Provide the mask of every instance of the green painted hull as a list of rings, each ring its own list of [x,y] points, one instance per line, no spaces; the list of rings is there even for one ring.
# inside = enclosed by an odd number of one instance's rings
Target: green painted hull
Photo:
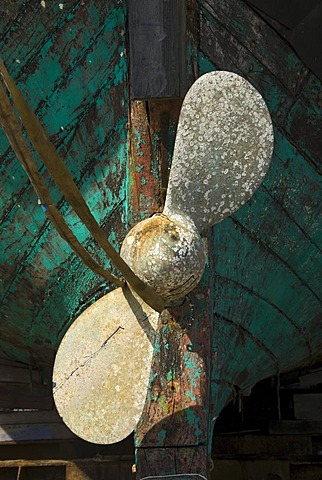
[[[15,2],[15,12],[8,1],[7,16],[1,16],[1,54],[9,70],[48,131],[85,199],[113,243],[118,246],[128,228],[127,196],[128,134],[127,128],[128,104],[126,85],[127,68],[124,53],[125,9],[116,2],[100,3],[66,2],[63,10],[47,3],[45,9],[39,3]],[[110,288],[84,266],[61,239],[49,222],[23,170],[9,146],[1,130],[1,212],[2,216],[1,239],[1,278],[2,315],[0,356],[33,365],[50,364],[63,330],[87,305]],[[80,241],[92,252],[96,248],[86,230],[44,173],[44,177],[55,201]],[[101,262],[108,267],[108,260],[98,253]]]
[[[264,96],[271,114],[275,131],[275,149],[271,167],[263,184],[251,200],[234,215],[214,227],[209,237],[210,249],[209,267],[203,283],[211,289],[211,315],[213,319],[213,358],[210,396],[213,414],[218,414],[236,389],[247,390],[260,379],[317,362],[322,356],[321,287],[321,208],[318,166],[322,153],[322,90],[321,83],[271,27],[241,2],[206,2],[196,2],[200,28],[200,38],[194,56],[200,74],[216,69],[232,70],[245,76]],[[58,4],[20,1],[13,3],[5,0],[1,5],[0,50],[2,58],[32,107],[45,126],[92,211],[117,249],[135,219],[131,206],[133,185],[130,167],[130,152],[128,80],[126,40],[126,8],[124,2],[91,0],[87,2],[69,0],[60,8]],[[13,360],[38,368],[50,368],[59,342],[70,323],[91,303],[112,288],[86,268],[60,238],[49,222],[22,168],[8,144],[4,133],[0,130],[1,180],[1,319],[0,358]],[[109,263],[54,186],[46,172],[40,167],[54,200],[79,239],[108,268]],[[139,212],[142,218],[150,213],[148,205]],[[142,189],[147,180],[142,176]],[[153,176],[158,179],[158,167]],[[136,140],[142,142],[137,132]]]

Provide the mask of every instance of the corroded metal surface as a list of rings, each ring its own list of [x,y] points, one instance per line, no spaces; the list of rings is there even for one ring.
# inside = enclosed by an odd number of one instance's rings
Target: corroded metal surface
[[[135,101],[130,102],[130,121],[131,125],[130,142],[130,150],[129,206],[131,221],[135,223],[157,212],[162,212],[167,188],[169,166],[172,157],[174,141],[182,100],[164,99],[165,100]]]
[[[56,356],[53,373],[54,386],[53,390],[54,398],[58,411],[64,422],[73,432],[82,438],[93,443],[106,444],[118,442],[131,433],[139,419],[143,409],[149,377],[157,324],[159,315],[128,289],[119,288],[104,296],[82,313],[69,329],[63,339]]]
[[[190,89],[185,98],[180,115],[168,190],[164,212],[167,216],[180,213],[191,217],[200,231],[230,215],[248,200],[262,181],[268,169],[273,149],[273,131],[270,116],[265,103],[260,94],[243,78],[231,72],[210,72],[197,80]]]
[[[149,285],[167,301],[177,301],[189,293],[199,282],[205,268],[205,254],[202,241],[194,224],[189,218],[178,215],[172,219],[168,219],[164,214],[144,220],[134,227],[127,235],[122,245],[121,256],[141,279]]]

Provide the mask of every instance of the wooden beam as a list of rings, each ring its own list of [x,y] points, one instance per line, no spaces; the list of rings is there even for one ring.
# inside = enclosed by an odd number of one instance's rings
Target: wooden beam
[[[53,401],[51,389],[51,383],[50,379],[44,380],[40,371],[32,368],[24,364],[0,359],[0,409],[52,409],[53,405]]]
[[[29,410],[25,410],[21,411],[0,412],[0,426],[19,424],[19,425],[26,424],[51,423],[61,423],[62,421],[56,410],[39,410],[35,411]]]
[[[21,442],[27,442],[68,440],[77,438],[63,423],[58,414],[54,411],[14,411],[12,412],[0,413],[0,444],[9,444]]]
[[[169,98],[182,97],[186,92],[185,69],[185,43],[186,11],[185,0],[128,0],[129,22],[130,66],[130,91],[132,99]]]
[[[202,475],[206,477],[209,466],[209,458],[211,439],[209,434],[210,430],[211,416],[209,401],[212,327],[210,317],[212,306],[211,290],[208,286],[208,271],[202,282],[190,296],[190,301],[179,307],[171,309],[171,314],[163,314],[158,330],[151,372],[151,381],[144,410],[135,433],[135,438],[137,465],[137,478],[141,479],[155,475],[182,475],[182,479],[188,474]]]
[[[281,421],[271,421],[269,424],[269,434],[274,435],[306,435],[321,434],[322,430],[322,421],[320,420],[313,421],[301,420],[285,420]]]
[[[41,383],[41,376],[39,370],[34,370],[24,366],[22,367],[18,366],[0,365],[0,383],[20,383],[29,384],[33,382]]]
[[[130,469],[134,461],[127,456],[118,456],[111,457],[95,458],[68,460],[18,460],[0,461],[0,476],[1,480],[10,480],[14,479],[27,480],[40,480],[44,479],[51,480],[87,480],[92,479],[101,480],[111,478],[114,480],[127,480],[134,479]]]
[[[9,444],[21,442],[38,442],[58,440],[69,440],[77,438],[62,422],[60,423],[50,423],[6,425],[7,426],[0,427],[0,444]]]
[[[135,223],[163,210],[167,186],[170,160],[171,161],[174,139],[182,101],[178,100],[157,100],[146,101],[132,101],[130,113],[131,126],[130,143],[131,147],[130,164],[130,202],[131,222]]]

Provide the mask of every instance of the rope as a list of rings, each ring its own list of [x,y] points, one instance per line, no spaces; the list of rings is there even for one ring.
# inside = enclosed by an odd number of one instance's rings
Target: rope
[[[108,241],[104,232],[99,226],[91,212],[55,148],[36,116],[25,100],[9,74],[2,60],[0,58],[0,72],[13,99],[13,103],[17,109],[31,141],[51,175],[67,201],[90,232],[98,244],[102,248],[125,279],[144,301],[157,311],[161,312],[165,306],[164,300],[150,287],[141,281],[124,261]],[[51,207],[50,212],[51,218],[57,230],[79,256],[80,245],[70,230],[66,231],[66,226],[62,229],[61,219],[57,222],[57,209],[52,208],[52,202],[44,202]],[[39,182],[40,175],[33,177],[32,183],[38,195],[40,190],[43,195],[49,196],[48,191],[44,192],[44,184]],[[26,157],[19,153],[18,158],[23,165],[28,175],[31,167],[30,160],[34,163],[29,152],[28,162],[23,161]],[[9,140],[15,151],[21,151],[14,138],[18,128],[14,128],[11,132]],[[122,281],[113,276],[115,285],[125,285]],[[84,262],[84,251],[81,257]],[[74,249],[77,242],[77,251]],[[5,96],[7,92],[3,89]],[[7,127],[3,126],[5,132]],[[86,259],[88,265],[89,259]],[[27,170],[24,165],[28,166]]]
[[[72,249],[92,271],[118,286],[123,286],[124,282],[113,275],[98,264],[76,238],[66,223],[59,211],[55,206],[44,182],[31,155],[28,145],[23,137],[22,132],[2,83],[0,83],[0,122],[15,153],[27,174],[32,185],[43,206],[45,206],[45,212],[47,216],[51,221],[59,234],[69,245]]]

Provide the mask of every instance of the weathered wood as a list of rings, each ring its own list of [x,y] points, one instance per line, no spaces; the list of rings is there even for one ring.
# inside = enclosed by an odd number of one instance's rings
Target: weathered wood
[[[312,421],[322,421],[322,393],[303,393],[299,394],[293,394],[294,408],[294,414],[297,419],[307,420]]]
[[[75,464],[73,465],[71,464],[66,467],[66,480],[89,480],[93,478],[99,480],[103,480],[107,478],[119,479],[119,465],[116,463],[95,464],[93,461],[91,464],[85,464],[79,465]]]
[[[287,435],[287,434],[291,435],[296,434],[300,435],[301,434],[305,435],[316,434],[320,434],[322,431],[322,421],[289,420],[284,420],[282,421],[271,421],[269,424],[269,433],[272,435]]]
[[[22,442],[50,441],[55,440],[55,441],[75,439],[77,437],[60,421],[56,423],[51,422],[47,423],[29,423],[0,426],[0,444],[6,444]]]
[[[280,22],[273,21],[276,28],[281,32],[283,37],[287,39],[302,59],[304,63],[322,79],[321,60],[321,46],[320,27],[322,15],[322,10],[319,0],[310,0],[305,2],[297,1],[298,2],[291,1],[275,2],[264,0],[252,0],[249,2],[260,10],[260,15],[264,17],[267,22],[272,22],[272,17]],[[283,26],[287,26],[282,30],[278,25]]]
[[[52,399],[50,378],[44,379],[40,371],[19,363],[5,360],[0,360],[0,409],[11,408],[22,408],[26,409],[31,408],[52,408],[53,403]],[[5,415],[0,413],[0,426],[1,424],[1,416]],[[8,419],[14,417],[9,414]],[[6,415],[3,419],[5,422]]]
[[[316,339],[321,336],[320,303],[321,292],[320,269],[320,230],[317,214],[319,188],[316,172],[316,162],[320,139],[320,105],[321,83],[312,75],[308,75],[302,64],[282,39],[276,39],[276,32],[242,2],[211,2],[200,2],[201,21],[199,66],[202,73],[218,68],[242,73],[262,94],[268,105],[275,127],[275,153],[269,173],[255,196],[232,218],[215,227],[212,247],[215,273],[215,304],[212,391],[212,407],[217,413],[239,389],[248,389],[259,379],[281,370],[293,368],[301,351],[303,364],[321,355],[321,347],[316,345]],[[300,124],[300,114],[307,120],[301,125],[312,124],[302,137],[295,131],[296,123]],[[294,124],[291,115],[296,101],[299,109],[298,115],[294,110]],[[304,289],[311,300],[304,300]],[[308,83],[300,81],[303,73]],[[292,338],[292,346],[288,345],[287,338]],[[289,63],[283,61],[286,54]],[[294,296],[294,287],[299,294]]]
[[[64,466],[76,464],[79,466],[88,464],[94,460],[87,458],[82,459],[72,458],[68,460],[58,459],[39,459],[22,459],[4,460],[0,460],[0,468],[10,468],[22,466],[33,467],[39,466],[40,467],[60,466],[60,465]],[[106,463],[117,463],[122,462],[130,464],[132,457],[128,455],[104,455],[104,457],[96,460],[97,462]]]
[[[288,40],[307,66],[322,80],[322,67],[321,69],[322,51],[321,46],[322,40],[321,29],[320,27],[322,19],[322,6],[320,1],[299,23],[294,29],[285,36]]]
[[[320,155],[321,84],[314,75],[309,74],[289,46],[243,2],[211,2],[194,2],[201,15],[201,38],[193,37],[193,48],[184,52],[192,61],[189,73],[197,75],[195,46],[199,45],[199,73],[219,68],[233,70],[249,79],[266,99],[276,128],[276,154],[269,174],[257,196],[242,212],[214,229],[210,249],[211,289],[215,284],[213,325],[215,330],[212,350],[209,354],[213,368],[211,395],[212,411],[216,416],[233,393],[282,368],[294,368],[294,363],[308,363],[321,353],[321,321],[316,315],[322,310],[318,300],[318,250],[320,245],[319,204],[317,166]],[[127,75],[125,48],[126,19],[125,2],[109,1],[68,2],[61,11],[56,3],[46,1],[46,9],[37,3],[18,0],[7,15],[0,15],[2,36],[1,48],[16,78],[44,122],[100,222],[116,244],[123,239],[129,224],[136,220],[126,202],[128,191],[128,140],[126,126],[128,120]],[[32,195],[21,170],[0,133],[2,161],[1,167],[2,259],[3,297],[0,347],[2,355],[36,365],[50,364],[56,346],[66,326],[92,302],[106,292],[108,287],[90,275],[67,251],[63,251],[55,234],[46,224],[36,198]],[[145,462],[143,452],[158,465],[165,466],[167,452],[175,446],[162,448],[164,441],[177,443],[179,434],[173,430],[171,414],[162,425],[151,428],[151,448],[138,449],[139,462]],[[148,165],[142,175],[153,188],[146,190],[137,205],[147,216],[156,209],[153,190],[160,192],[157,155],[146,164],[138,149],[138,165]],[[55,191],[55,198],[71,224],[92,252],[95,248]],[[168,471],[174,469],[183,449],[192,447],[181,447],[169,456]],[[300,455],[304,450],[300,443],[286,447],[286,453]],[[155,127],[150,150],[159,149],[159,127]],[[255,453],[260,437],[254,436],[247,448],[248,455]],[[188,423],[193,410],[182,413],[182,432]],[[274,451],[265,447],[264,455],[284,450],[284,443],[278,443]],[[160,451],[154,450],[153,435],[159,431]],[[161,395],[166,410],[175,396]],[[160,380],[166,394],[171,390],[171,381]],[[260,479],[272,472],[258,468]],[[165,358],[183,354],[179,347]],[[147,143],[150,132],[147,128],[141,135]],[[198,422],[195,415],[189,428],[194,430]],[[4,0],[0,5],[8,8],[12,1]],[[141,115],[148,118],[151,108]],[[199,319],[199,313],[195,307],[194,317]],[[309,457],[313,453],[309,448],[305,450]],[[232,477],[226,468],[226,479]]]
[[[74,462],[76,463],[67,465],[66,470],[66,480],[104,480],[108,479],[119,480],[133,480],[132,468],[133,462],[130,460],[119,456],[119,459],[115,458],[114,460],[100,461]]]
[[[206,61],[200,61],[200,69],[201,73],[217,69],[232,71],[241,75],[250,81],[255,88],[259,91],[265,100],[275,123],[279,124],[283,124],[293,100],[292,96],[288,92],[285,86],[277,79],[270,75],[268,68],[256,59],[256,51],[254,54],[237,41],[237,40],[216,18],[212,17],[206,12],[202,12],[201,18],[200,45],[201,52],[206,56]]]
[[[128,4],[129,26],[130,70],[130,90],[132,99],[142,99],[166,97],[182,97],[186,91],[185,68],[185,0],[140,0],[129,0]]]
[[[160,187],[158,179],[159,165],[156,159],[153,157],[152,146],[150,142],[151,136],[148,114],[147,103],[142,101],[133,101],[131,104],[131,123],[130,146],[131,150],[130,165],[130,206],[132,214],[133,223],[138,222],[150,214],[161,211],[160,198]]]
[[[0,441],[1,445],[22,442],[53,441],[68,440],[77,438],[66,426],[62,421],[56,411],[49,410],[47,411],[13,411],[5,413],[0,413]]]
[[[288,459],[300,459],[312,455],[312,447],[310,437],[305,435],[279,435],[275,437],[273,442],[269,436],[261,435],[217,435],[214,437],[213,452],[214,459],[219,458],[231,458],[231,459],[249,456],[273,459],[281,458]]]
[[[49,410],[43,411],[40,410],[36,411],[18,411],[4,412],[0,412],[0,426],[11,425],[15,425],[45,423],[61,423],[61,420],[58,414],[55,410]]]
[[[246,76],[263,95],[274,117],[274,122],[282,127],[292,139],[294,143],[299,145],[315,164],[321,148],[322,121],[319,96],[321,89],[321,82],[313,75],[309,71],[298,58],[284,40],[257,15],[241,2],[217,2],[213,0],[209,2],[202,2],[201,17],[201,50],[205,52],[214,63],[218,67],[239,72]],[[229,15],[234,18],[234,22],[229,22]],[[300,98],[296,96],[299,92],[303,93]],[[282,59],[288,58],[287,63]]]
[[[322,150],[322,115],[321,100],[317,102],[313,100],[316,93],[321,96],[321,83],[318,84],[318,92],[314,92],[312,88],[312,82],[310,82],[307,93],[304,88],[303,94],[304,98],[297,99],[288,114],[286,127],[292,139],[297,139],[298,146],[302,149],[304,153],[308,155],[310,159],[319,171],[321,171],[320,153]]]
[[[228,16],[226,1],[224,8],[222,3],[215,9],[206,2],[201,21],[201,48],[220,68],[241,71],[254,85],[261,92],[268,104],[271,114],[276,113],[275,122],[285,128],[285,120],[288,115],[286,126],[287,131],[295,143],[303,147],[314,163],[321,148],[320,142],[322,126],[321,114],[318,108],[319,102],[318,97],[314,102],[303,102],[308,95],[304,93],[306,89],[310,95],[319,95],[320,89],[319,82],[315,77],[315,87],[310,80],[306,86],[304,80],[314,76],[308,75],[308,71],[286,45],[285,41],[275,39],[276,33],[252,12],[247,12],[247,7],[243,7],[237,2],[229,8],[237,11],[236,21],[227,23],[228,31],[224,26]],[[298,99],[293,97],[303,88],[303,98]],[[282,60],[286,55],[289,60],[289,65]],[[280,64],[285,66],[284,75],[281,69]],[[269,48],[269,44],[274,45],[274,50]],[[266,47],[262,49],[262,41]],[[311,115],[314,110],[315,115]]]
[[[210,322],[203,303],[204,293],[202,288],[192,309],[186,304],[180,316],[182,324],[166,320],[159,331],[152,371],[158,371],[157,379],[152,372],[153,383],[148,393],[148,400],[136,432],[137,458],[137,478],[141,478],[162,472],[177,473],[206,472],[209,452],[208,435],[208,420],[207,407],[209,386],[206,372],[209,367],[209,358],[206,353],[208,347]],[[162,208],[175,132],[181,101],[157,101],[141,102],[132,102],[132,162],[133,188],[131,196],[133,217],[137,220]],[[200,320],[194,324],[194,311],[200,312]],[[190,338],[194,338],[194,343],[190,346]],[[184,360],[179,359],[184,351]],[[201,446],[189,448],[192,444]],[[187,431],[188,422],[190,426]]]
[[[250,52],[254,53],[256,58],[263,66],[267,68],[271,76],[275,77],[293,94],[298,93],[305,81],[308,70],[298,57],[294,53],[291,47],[250,8],[242,0],[226,0],[224,3],[219,0],[201,0],[200,3],[202,7],[201,12],[205,9],[212,17],[221,24],[220,31],[226,27],[239,45]],[[215,34],[213,39],[215,47],[216,38]],[[224,32],[218,32],[219,35]],[[216,55],[216,49],[213,54]],[[229,53],[228,44],[227,49]]]
[[[172,161],[173,149],[177,128],[178,120],[182,103],[181,99],[173,99],[169,100],[152,100],[148,102],[149,122],[151,137],[152,157],[158,166],[158,176],[160,187],[160,203],[163,210],[167,190],[169,173],[169,171]],[[156,175],[155,166],[153,170]]]
[[[268,238],[270,242],[278,239],[278,257],[286,264],[292,262],[298,254],[298,259],[293,268],[290,265],[292,272],[299,272],[306,263],[301,259],[306,258],[311,258],[310,240],[319,243],[318,234],[319,229],[316,217],[309,217],[311,209],[307,210],[308,215],[300,208],[301,194],[304,202],[312,203],[312,212],[317,206],[317,199],[314,193],[318,187],[316,183],[316,173],[305,160],[307,159],[301,157],[294,147],[290,145],[280,131],[277,130],[276,151],[278,158],[273,160],[270,174],[264,182],[264,187],[268,186],[270,191],[266,192],[273,197],[280,205],[287,215],[290,215],[290,220],[297,224],[303,235],[298,232],[302,237],[301,241],[293,245],[289,231],[293,231],[292,223],[289,223],[289,228],[284,230],[288,236],[282,244],[285,247],[281,249],[281,237],[285,227],[285,220],[282,222],[283,214],[281,210],[275,218],[281,218],[281,223],[275,221],[273,226],[268,215],[266,219],[267,224],[260,223],[262,219],[266,216],[264,202],[265,194],[265,188],[260,188],[252,201],[247,205],[236,215],[237,221],[234,229],[238,229],[239,222],[243,223],[246,218],[248,220],[253,219],[258,224],[258,228],[253,225],[250,231],[242,230],[246,235],[240,245],[239,249],[243,247],[241,245],[247,241],[247,236],[263,240],[265,244]],[[242,68],[255,60],[250,57],[246,60],[248,55],[226,30],[222,30],[220,24],[215,24],[218,28],[212,31],[212,36],[206,37],[210,40],[215,38],[220,40],[220,48],[213,49],[211,45],[206,43],[206,38],[202,42],[201,47],[206,50],[214,62],[219,58],[219,67],[226,69],[234,66],[233,61]],[[240,314],[244,318],[256,316],[253,303],[250,297],[254,294],[254,284],[256,290],[262,280],[259,275],[258,278],[251,287],[250,283],[245,289],[241,289],[239,294],[236,294],[239,299],[239,306],[232,310],[230,307],[229,311],[224,307],[225,311],[224,318],[229,317],[234,310],[234,316],[238,315],[238,322],[242,326],[244,321],[239,318]],[[283,363],[295,357],[299,351],[303,351],[303,347],[307,352],[308,357],[316,355],[317,351],[313,352],[310,351],[311,347],[315,342],[310,332],[306,332],[298,326],[296,329],[296,336],[299,342],[299,347],[294,349],[294,353],[290,352],[291,356],[283,355]],[[234,304],[235,302],[230,294],[231,288],[234,288],[227,277],[222,280],[217,277],[220,283],[216,292],[216,310],[222,312],[222,305],[228,306]],[[278,123],[283,122],[280,107],[275,110],[273,97],[266,91],[265,82],[261,83],[260,76],[256,76],[256,80],[255,86],[263,92],[270,106],[270,110],[273,116],[273,120]],[[234,231],[229,228],[230,220],[216,227],[215,238],[216,250],[220,249],[220,245],[227,246],[226,242]],[[231,256],[227,254],[226,259],[222,254],[216,257],[216,271],[223,260],[224,269],[227,273],[227,267],[233,262],[234,265],[230,271],[234,272],[233,277],[237,272],[241,272],[241,260],[233,260]],[[252,276],[257,268],[251,259],[252,255],[247,254],[247,266],[242,274],[243,278],[238,280],[239,285],[245,284],[245,280],[250,273]],[[312,280],[314,281],[313,294],[319,295],[319,282],[318,264],[314,259],[311,268],[314,264],[317,266],[316,275],[312,274],[312,269],[309,268],[310,272],[306,278],[310,285]],[[232,328],[227,330],[222,328],[220,330],[219,335],[231,340],[233,335],[237,335],[235,321],[233,320]],[[219,376],[216,380],[216,384],[220,383],[222,389],[223,381],[228,381],[229,376],[223,375],[222,366],[229,364],[229,362],[220,363]],[[203,24],[201,32],[204,34],[212,29],[213,19],[207,18],[208,23]],[[252,335],[250,332],[240,331],[241,335],[236,342],[236,345],[245,340],[245,334],[250,339]],[[260,336],[253,335],[253,339],[262,337],[271,338],[273,344],[274,331],[270,327],[270,334],[266,336],[262,332]],[[260,365],[260,361],[257,359],[254,364],[250,358],[247,364],[251,364],[254,377],[256,377],[256,365]],[[290,162],[288,167],[284,173],[282,169],[285,168],[285,158],[293,158],[293,155],[298,161]],[[290,312],[289,303],[280,308],[280,313],[287,313],[288,317]],[[228,235],[225,241],[216,235],[216,233],[225,232],[226,230]],[[230,370],[233,372],[240,361],[240,359],[235,362],[230,362]],[[244,70],[244,74],[250,79],[255,79],[250,71]],[[249,343],[249,348],[242,349],[241,352],[248,351],[248,356],[253,348]],[[270,300],[271,308],[279,308],[275,301]],[[231,248],[235,251],[235,255],[239,256],[242,252],[236,250],[231,243]],[[268,230],[271,234],[272,228],[276,230],[276,234],[272,236],[267,234]],[[259,287],[262,292],[268,292],[269,285],[263,288]],[[314,313],[312,308],[311,314],[307,311],[306,317],[314,317]],[[264,269],[258,265],[258,272],[267,270],[267,263]],[[217,400],[216,392],[217,388],[216,386],[213,391],[214,400]],[[262,365],[268,366],[269,361],[262,359]],[[297,313],[290,322],[296,325],[296,321]],[[271,203],[271,208],[275,208],[270,201],[266,197],[267,206]],[[225,356],[225,342],[223,342],[222,352]],[[258,210],[258,214],[254,215],[253,210],[254,206]],[[274,257],[276,253],[266,247],[268,254],[269,250]],[[286,103],[281,95],[281,106]],[[256,56],[256,45],[254,44],[252,48]],[[315,96],[319,90],[317,85],[315,85]],[[292,97],[288,96],[289,106],[292,102]],[[315,260],[319,258],[318,250],[316,250]],[[317,312],[319,308],[317,303],[313,300]],[[262,79],[266,77],[266,73],[262,70]],[[295,212],[295,207],[299,213],[296,216],[291,212]],[[211,68],[211,66],[204,63],[204,68]],[[275,344],[278,345],[280,342],[276,336]],[[227,287],[222,288],[226,280],[228,282]],[[273,184],[278,180],[279,188]],[[290,249],[289,253],[284,257],[288,248]],[[276,335],[282,334],[275,329]],[[294,173],[302,170],[303,174]],[[230,49],[231,44],[234,46],[234,50]],[[307,253],[300,250],[304,247]],[[227,28],[232,28],[229,22]],[[245,296],[249,299],[243,302]],[[258,208],[260,202],[262,208]],[[219,325],[223,322],[219,319]],[[317,318],[316,324],[317,326],[319,321]],[[293,191],[292,185],[296,186]],[[249,294],[245,293],[248,288]],[[271,309],[270,319],[273,312]],[[274,297],[278,296],[276,291]],[[284,111],[284,118],[287,111]],[[264,325],[261,323],[261,330]],[[227,48],[225,51],[225,41]],[[240,50],[242,53],[242,58],[240,55]],[[304,177],[304,181],[299,180]],[[263,312],[258,316],[263,316]],[[314,90],[311,88],[312,95]],[[270,76],[270,84],[272,78]],[[279,162],[283,162],[282,166]],[[262,308],[266,304],[262,304]],[[231,230],[229,235],[228,230]],[[266,293],[264,296],[267,299]],[[271,242],[270,247],[273,246]],[[311,289],[309,285],[306,286]],[[265,249],[263,244],[263,250]],[[223,36],[221,37],[223,31]]]
[[[269,15],[277,20],[282,24],[287,26],[288,28],[292,28],[296,26],[301,20],[303,18],[318,4],[320,0],[309,0],[304,2],[300,1],[289,0],[285,0],[282,2],[267,0],[248,0],[249,2],[263,12],[265,12]]]
[[[268,460],[256,459],[242,460],[242,461],[234,459],[216,459],[214,461],[214,468],[211,474],[211,480],[225,480],[229,479],[248,480],[256,480],[260,479],[275,480],[293,480],[289,473],[289,463],[286,461],[274,460],[266,459]]]
[[[28,409],[52,409],[53,403],[51,388],[51,384],[44,385],[40,384],[32,384],[6,383],[0,383],[0,408],[17,409],[17,408]]]
[[[24,383],[31,384],[32,382],[39,383],[41,382],[41,376],[39,371],[29,368],[25,368],[9,366],[0,365],[0,382],[16,383]]]
[[[66,466],[72,462],[68,460],[54,459],[42,459],[38,460],[38,459],[29,460],[21,459],[15,460],[0,460],[0,469],[14,468],[25,467],[49,467],[62,466]]]
[[[321,463],[309,462],[305,462],[301,463],[299,462],[295,462],[290,465],[290,472],[291,480],[320,480],[321,476],[322,467]]]
[[[127,456],[120,456],[110,457],[104,456],[104,458],[86,459],[78,459],[65,461],[63,460],[18,460],[0,461],[0,475],[1,479],[6,480],[18,479],[25,480],[40,480],[44,479],[49,480],[93,480],[91,479],[100,480],[110,479],[117,480],[130,480],[134,478],[131,472],[132,459]],[[17,477],[18,471],[20,476]]]
[[[45,475],[46,480],[59,480],[65,476],[66,470],[65,466],[54,466],[50,467],[46,467],[46,469],[35,467],[29,467],[19,468],[17,476],[20,480],[42,480]]]
[[[308,240],[307,235],[296,223],[296,219],[290,218],[286,211],[278,204],[273,196],[267,189],[262,188],[261,196],[257,198],[257,206],[260,207],[260,212],[256,219],[251,214],[252,206],[252,202],[249,202],[238,216],[237,222],[248,232],[253,235],[256,232],[257,239],[264,244],[270,251],[278,256],[280,260],[287,264],[289,268],[292,272],[296,272],[298,278],[310,291],[312,295],[319,297],[321,284],[320,281],[320,271],[319,262],[316,262],[320,255],[320,250],[319,246]],[[278,218],[278,220],[270,223],[270,235],[268,236],[265,229],[260,228],[269,210],[274,218]],[[308,259],[308,262],[303,262],[304,257]]]
[[[207,275],[204,282],[190,298],[190,304],[186,302],[182,307],[171,310],[172,317],[164,317],[160,325],[157,337],[151,373],[150,384],[145,409],[136,430],[135,441],[137,449],[138,467],[138,478],[160,474],[183,474],[191,473],[207,475],[210,443],[208,424],[209,418],[209,407],[211,328],[210,315],[212,297],[207,285]]]
[[[157,448],[145,449],[143,453],[140,449],[139,452],[139,461],[137,473],[137,477],[139,480],[156,476],[160,476],[162,480],[162,475],[169,475],[169,480],[172,480],[170,475],[173,475],[173,479],[184,480],[188,479],[195,480],[199,480],[198,475],[202,475],[202,478],[206,478],[206,474],[204,469],[205,459],[208,455],[206,446],[201,446],[181,447],[179,448],[171,447],[163,448],[161,447]],[[194,473],[197,477],[193,477]]]
[[[151,100],[147,102],[139,101],[132,101],[130,105],[130,120],[131,124],[130,137],[130,147],[131,151],[130,162],[130,175],[129,184],[130,202],[129,206],[131,221],[135,223],[153,214],[163,210],[169,171],[169,166],[171,162],[175,133],[182,100]]]
[[[312,243],[319,248],[320,240],[319,215],[316,215],[316,209],[320,203],[316,194],[319,190],[319,181],[316,174],[316,168],[310,162],[306,161],[306,157],[297,150],[293,143],[284,136],[281,130],[275,129],[275,150],[274,160],[268,176],[264,181],[264,186],[269,192],[279,206],[284,210],[286,214],[301,230],[306,237],[309,243]],[[318,84],[315,89],[310,89],[311,93],[317,96],[319,91]],[[305,208],[299,208],[299,202],[305,206]]]
[[[85,4],[77,1],[68,2],[61,10],[57,4],[45,2],[46,7],[20,0],[18,16],[8,2],[1,3],[7,14],[0,17],[1,51],[8,68],[51,136],[69,170],[106,234],[116,247],[124,236],[127,220],[125,201],[127,190],[126,183],[127,147],[126,126],[128,118],[127,103],[124,87],[126,72],[126,57],[118,54],[125,51],[125,2],[121,5],[115,0],[104,3],[95,0]],[[1,277],[5,280],[0,284],[2,319],[0,346],[4,351],[3,355],[25,362],[50,366],[61,334],[71,320],[96,296],[107,292],[110,286],[91,274],[62,243],[56,233],[45,220],[44,213],[21,168],[12,154],[1,132],[1,216]],[[47,182],[53,197],[79,240],[96,256],[96,249],[87,232],[68,209],[58,192]],[[109,267],[103,254],[99,258],[104,266]],[[12,246],[14,236],[19,240]],[[72,287],[73,295],[68,294]]]

